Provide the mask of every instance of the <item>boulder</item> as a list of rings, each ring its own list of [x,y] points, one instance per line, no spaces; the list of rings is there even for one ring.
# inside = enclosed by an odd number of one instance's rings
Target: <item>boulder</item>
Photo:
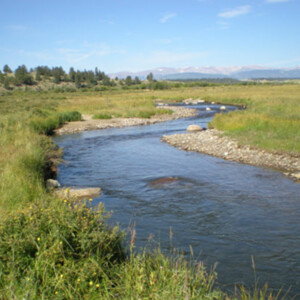
[[[192,132],[202,131],[203,129],[201,126],[197,125],[190,125],[187,127],[187,131]]]
[[[220,110],[226,110],[226,106],[222,106],[221,105]]]
[[[211,108],[210,107],[206,107],[206,111],[211,111]]]
[[[46,182],[46,186],[47,190],[51,190],[56,189],[60,187],[60,183],[56,180],[52,179],[48,179]]]
[[[101,188],[89,188],[75,189],[67,188],[63,188],[55,191],[55,194],[60,197],[63,198],[68,198],[83,199],[87,199],[97,197],[101,194]]]

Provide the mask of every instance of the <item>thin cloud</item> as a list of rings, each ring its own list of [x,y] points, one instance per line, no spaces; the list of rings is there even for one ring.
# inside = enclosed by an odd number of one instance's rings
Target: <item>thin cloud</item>
[[[56,49],[57,54],[63,59],[68,62],[72,64],[76,64],[82,62],[83,62],[91,58],[95,59],[95,60],[100,58],[104,56],[116,54],[123,54],[125,51],[121,49],[113,49],[109,46],[103,43],[97,44],[92,44],[85,42],[83,42],[83,44],[81,48],[75,48],[77,49],[69,48],[62,48]]]
[[[266,0],[267,3],[277,3],[288,2],[291,0]]]
[[[163,23],[167,22],[168,20],[177,16],[177,14],[175,13],[171,13],[167,14],[160,19],[160,22]]]
[[[243,5],[245,6],[240,6],[236,8],[219,13],[218,16],[224,18],[232,18],[247,14],[252,10],[252,7],[249,5]]]

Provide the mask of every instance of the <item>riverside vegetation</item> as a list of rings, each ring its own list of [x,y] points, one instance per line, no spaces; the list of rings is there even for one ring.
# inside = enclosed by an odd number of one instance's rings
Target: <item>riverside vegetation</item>
[[[217,116],[212,125],[240,138],[241,143],[246,141],[257,147],[263,147],[275,151],[288,151],[299,155],[300,149],[299,132],[300,112],[299,103],[300,87],[296,85],[275,85],[268,86],[245,86],[217,85],[212,87],[184,88],[175,88],[168,90],[113,89],[109,91],[96,91],[92,89],[69,91],[65,89],[54,89],[42,91],[26,90],[2,91],[0,102],[0,143],[1,147],[0,166],[0,215],[0,291],[1,299],[145,299],[279,299],[281,295],[273,295],[265,288],[248,291],[241,287],[231,294],[226,294],[213,285],[217,275],[213,272],[207,272],[203,265],[185,261],[182,256],[174,254],[167,256],[158,250],[134,252],[134,229],[130,245],[126,247],[122,246],[123,234],[117,227],[110,228],[105,224],[108,216],[102,206],[89,208],[89,203],[57,198],[45,190],[45,179],[49,177],[49,171],[52,163],[59,158],[59,152],[48,135],[65,122],[79,120],[82,113],[88,113],[98,117],[129,116],[137,116],[147,117],[163,111],[156,110],[154,100],[159,99],[166,102],[176,102],[188,98],[196,98],[225,103],[248,105],[248,110],[226,115]]]

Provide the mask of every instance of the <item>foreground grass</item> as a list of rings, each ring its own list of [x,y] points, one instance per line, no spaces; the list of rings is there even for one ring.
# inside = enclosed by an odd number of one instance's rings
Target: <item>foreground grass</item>
[[[158,299],[274,299],[278,298],[267,293],[266,290],[249,292],[242,289],[232,295],[227,295],[214,287],[215,273],[207,273],[201,264],[196,265],[187,262],[180,256],[167,257],[158,251],[135,254],[131,251],[134,244],[127,250],[121,247],[122,233],[116,228],[106,227],[106,217],[103,208],[89,209],[85,203],[76,203],[63,199],[57,199],[46,191],[44,183],[48,175],[50,161],[57,157],[57,150],[50,138],[45,136],[66,121],[81,119],[81,113],[102,114],[110,117],[117,114],[134,116],[144,111],[146,118],[148,109],[155,112],[153,100],[158,98],[164,101],[178,101],[186,98],[213,97],[218,101],[225,101],[223,97],[230,87],[221,87],[214,89],[209,88],[197,89],[178,89],[170,91],[130,91],[98,93],[89,91],[84,93],[24,92],[6,93],[0,100],[0,196],[0,291],[1,299]],[[260,100],[241,98],[241,94],[235,92],[236,101],[242,103],[247,102],[252,112],[260,114],[259,107]],[[294,113],[296,125],[299,120],[297,109],[289,111]],[[288,106],[297,103],[297,95],[294,100],[288,100]]]
[[[214,275],[206,273],[202,265],[196,267],[188,266],[181,256],[176,259],[168,259],[159,252],[152,254],[146,252],[136,255],[132,253],[130,257],[126,256],[121,246],[121,235],[117,227],[109,229],[106,225],[106,219],[102,206],[92,210],[83,203],[76,203],[65,201],[60,202],[53,200],[31,206],[24,210],[14,212],[1,224],[0,233],[0,256],[1,260],[0,285],[1,296],[5,299],[54,299],[79,299],[88,297],[88,299],[160,299],[182,299],[186,297],[193,299],[214,299],[224,294],[216,290],[212,291]]]

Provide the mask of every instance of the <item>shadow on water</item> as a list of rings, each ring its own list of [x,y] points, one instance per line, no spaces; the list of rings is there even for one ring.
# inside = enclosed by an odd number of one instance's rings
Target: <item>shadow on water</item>
[[[206,155],[178,150],[160,141],[161,135],[185,132],[188,125],[195,123],[205,128],[215,112],[219,112],[219,105],[210,105],[211,111],[206,111],[206,104],[194,106],[200,110],[197,117],[172,121],[153,125],[94,131],[55,138],[56,143],[64,149],[64,159],[70,163],[60,165],[58,179],[63,185],[101,187],[103,191],[102,196],[94,199],[94,203],[104,202],[107,210],[113,212],[111,222],[118,222],[125,230],[131,222],[136,224],[136,248],[145,247],[151,235],[158,242],[163,250],[168,253],[170,249],[169,231],[171,226],[173,233],[172,245],[188,255],[191,245],[196,257],[204,261],[207,266],[211,266],[218,261],[218,280],[225,287],[232,287],[232,283],[244,283],[251,287],[254,283],[254,277],[251,265],[251,255],[255,259],[257,275],[261,283],[268,282],[271,288],[287,290],[292,285],[291,295],[300,294],[300,185],[286,178],[282,173],[227,161]]]

